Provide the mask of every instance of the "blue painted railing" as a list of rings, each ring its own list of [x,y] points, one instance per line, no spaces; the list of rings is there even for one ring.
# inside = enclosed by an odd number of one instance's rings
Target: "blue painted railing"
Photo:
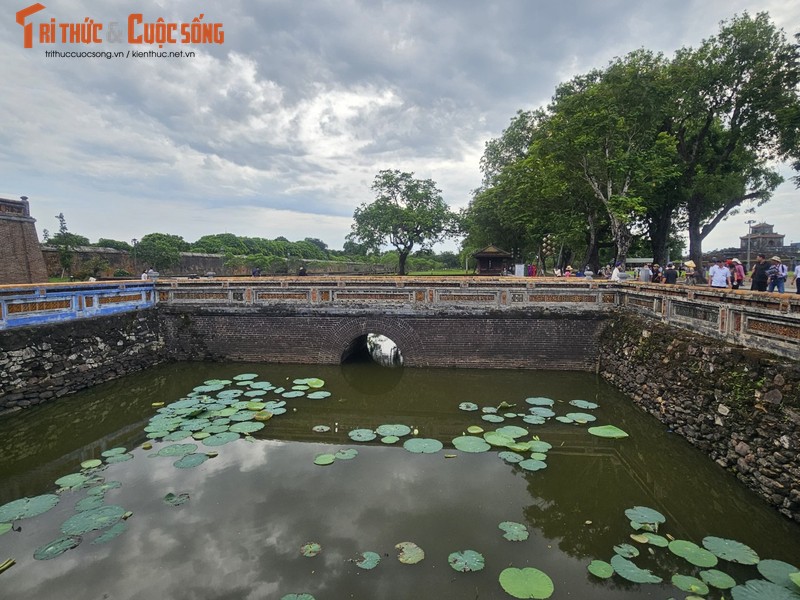
[[[149,281],[127,281],[125,282],[105,282],[70,284],[9,285],[0,287],[0,330],[14,327],[36,325],[88,317],[113,314],[146,308],[154,305],[156,300],[154,283]]]

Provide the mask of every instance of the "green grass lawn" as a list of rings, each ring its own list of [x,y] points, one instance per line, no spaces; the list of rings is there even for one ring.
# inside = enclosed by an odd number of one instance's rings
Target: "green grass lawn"
[[[459,276],[472,275],[472,272],[467,273],[462,269],[444,269],[440,270],[416,271],[410,271],[407,275],[414,276]]]

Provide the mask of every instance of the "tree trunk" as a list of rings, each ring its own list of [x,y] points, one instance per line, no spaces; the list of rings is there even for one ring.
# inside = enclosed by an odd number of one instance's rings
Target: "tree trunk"
[[[696,282],[704,284],[707,283],[704,272],[702,256],[702,241],[705,237],[701,231],[701,225],[690,213],[689,218],[689,254],[690,258],[696,265],[695,272],[696,270],[695,278]]]
[[[625,262],[631,245],[633,236],[625,223],[609,212],[612,233],[617,249],[617,262]]]
[[[654,262],[664,266],[668,261],[668,245],[669,235],[672,223],[672,210],[661,209],[661,211],[651,216],[649,229],[651,245],[651,249]]]
[[[583,263],[578,268],[583,269],[588,266],[595,273],[599,273],[599,251],[597,237],[597,230],[595,216],[593,213],[588,213],[587,218],[588,230],[586,235],[587,247]]]
[[[406,260],[409,254],[409,251],[400,251],[398,254],[399,259],[398,264],[398,275],[406,275],[405,266],[406,268]]]

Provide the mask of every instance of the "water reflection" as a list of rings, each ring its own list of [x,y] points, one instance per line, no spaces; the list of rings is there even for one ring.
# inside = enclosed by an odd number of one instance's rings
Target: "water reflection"
[[[135,512],[127,532],[107,546],[91,546],[91,535],[77,548],[47,563],[31,560],[34,548],[54,538],[82,494],[66,494],[54,511],[22,523],[23,532],[0,535],[0,557],[15,557],[19,564],[3,575],[4,593],[11,598],[250,598],[278,598],[292,592],[307,592],[322,598],[505,598],[496,578],[505,566],[534,566],[548,572],[556,584],[555,598],[635,599],[677,595],[672,586],[637,586],[618,581],[597,582],[584,571],[591,558],[609,559],[613,545],[626,541],[630,531],[623,509],[639,504],[653,506],[668,516],[666,532],[699,542],[706,534],[733,537],[751,545],[764,556],[790,561],[800,555],[798,528],[770,510],[707,459],[662,428],[597,379],[585,374],[419,370],[304,366],[174,365],[94,389],[67,401],[0,421],[0,448],[9,458],[0,477],[0,502],[51,490],[54,478],[76,469],[80,461],[114,445],[137,446],[145,439],[141,429],[153,411],[151,402],[176,400],[204,379],[250,371],[276,384],[299,377],[321,376],[334,395],[323,401],[292,399],[293,411],[271,420],[254,442],[241,441],[218,448],[219,456],[195,469],[174,469],[171,460],[137,448],[133,461],[107,467],[104,475],[124,485],[107,493],[107,500]],[[401,448],[349,442],[347,430],[400,422],[418,427],[420,435],[448,441],[474,423],[492,428],[475,414],[454,409],[460,401],[520,403],[532,395],[550,396],[559,403],[579,397],[599,402],[598,418],[628,430],[632,438],[619,441],[592,438],[580,427],[552,423],[529,430],[553,444],[546,470],[530,474],[500,461],[495,453],[444,455],[412,455]],[[485,571],[458,575],[446,564],[448,553],[471,548],[486,555]],[[413,567],[396,561],[395,543],[412,540],[426,551],[426,560]],[[528,541],[514,544],[503,539],[497,524],[506,520],[525,522],[533,533]],[[321,468],[312,463],[317,454],[356,446],[359,456]],[[360,377],[369,382],[369,371],[403,375],[379,395],[370,385],[351,385]],[[642,559],[641,566],[665,572],[682,567],[665,552]],[[369,549],[384,557],[375,571],[361,571],[349,560]],[[189,492],[190,502],[171,508],[161,500],[166,493]],[[324,550],[315,558],[300,557],[299,548],[308,541],[320,542]],[[323,435],[310,431],[315,424],[329,424],[333,430]],[[746,569],[741,578],[756,576]]]

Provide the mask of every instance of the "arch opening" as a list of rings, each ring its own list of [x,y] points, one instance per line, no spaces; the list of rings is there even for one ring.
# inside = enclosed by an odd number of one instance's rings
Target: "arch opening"
[[[350,342],[341,354],[340,364],[373,362],[384,367],[395,368],[403,366],[403,359],[401,351],[395,342],[386,336],[374,333],[368,333],[357,337]]]

